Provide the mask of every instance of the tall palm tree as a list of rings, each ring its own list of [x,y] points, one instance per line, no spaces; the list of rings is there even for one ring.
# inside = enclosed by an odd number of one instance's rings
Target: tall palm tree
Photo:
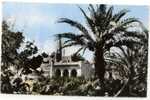
[[[124,9],[116,13],[113,12],[114,8],[113,6],[108,7],[105,5],[104,4],[96,5],[95,6],[90,4],[88,8],[90,15],[87,15],[85,11],[81,8],[79,6],[79,8],[83,15],[87,24],[87,26],[85,26],[78,22],[70,19],[68,18],[60,18],[58,21],[58,23],[64,23],[69,24],[69,25],[78,29],[80,33],[75,33],[69,32],[57,34],[56,36],[60,36],[65,39],[64,43],[62,48],[73,46],[80,46],[79,50],[76,52],[78,53],[83,50],[84,52],[87,48],[88,49],[93,52],[94,52],[95,68],[95,72],[96,76],[98,76],[103,83],[104,78],[105,68],[104,54],[105,52],[110,50],[110,48],[116,46],[116,47],[124,45],[130,48],[131,47],[136,44],[140,44],[140,36],[142,36],[142,34],[141,34],[135,30],[131,30],[138,25],[134,23],[140,23],[140,21],[138,19],[134,18],[127,18],[123,17],[130,11]]]

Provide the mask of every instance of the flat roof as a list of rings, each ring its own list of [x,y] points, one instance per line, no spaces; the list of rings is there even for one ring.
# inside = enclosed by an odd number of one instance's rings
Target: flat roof
[[[78,67],[79,66],[79,62],[70,62],[72,63],[68,62],[70,63],[54,63],[54,67]]]

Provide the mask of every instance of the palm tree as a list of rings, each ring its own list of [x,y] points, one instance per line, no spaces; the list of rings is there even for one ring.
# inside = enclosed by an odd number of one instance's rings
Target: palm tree
[[[56,35],[57,37],[60,36],[65,39],[64,43],[62,48],[64,48],[72,46],[80,46],[79,50],[75,53],[78,53],[83,50],[83,52],[87,49],[88,49],[93,52],[94,52],[95,68],[95,75],[99,77],[102,82],[104,81],[105,67],[105,63],[104,54],[105,52],[110,50],[110,48],[116,46],[116,47],[121,46],[126,46],[130,49],[133,45],[140,44],[140,36],[142,36],[142,34],[141,34],[135,30],[130,29],[133,28],[137,26],[138,25],[134,23],[140,23],[140,21],[138,19],[134,18],[127,18],[123,17],[130,11],[124,9],[115,14],[113,11],[113,6],[107,7],[106,5],[102,4],[94,6],[90,4],[88,8],[90,15],[87,15],[83,9],[79,7],[79,8],[83,15],[86,21],[87,25],[88,26],[84,26],[80,23],[76,21],[72,20],[68,18],[60,18],[58,21],[58,23],[64,23],[69,24],[69,25],[78,29],[80,33],[78,33],[80,34],[71,32],[61,33]]]
[[[125,63],[126,61],[126,66],[128,66],[129,70],[128,81],[125,87],[129,94],[130,95],[135,95],[132,91],[133,87],[138,84],[139,85],[140,83],[144,83],[143,90],[140,94],[136,94],[137,96],[141,95],[142,96],[146,96],[146,90],[145,90],[147,82],[146,83],[147,73],[148,55],[148,31],[144,26],[141,22],[140,24],[143,31],[142,34],[144,35],[140,38],[142,38],[142,41],[144,44],[140,46],[133,46],[132,50],[131,48],[127,48],[125,49],[121,46],[119,47],[122,51],[124,57],[119,56],[121,57],[122,60],[123,58]],[[142,93],[143,91],[143,95]]]
[[[124,70],[119,70],[120,73],[125,73],[124,76],[125,76],[123,80],[124,80],[124,84],[118,91],[114,96],[119,96],[120,94],[124,96],[132,96],[130,95],[134,96],[134,94],[132,94],[131,87],[131,85],[133,85],[135,81],[136,80],[132,80],[135,78],[136,74],[136,68],[138,61],[137,57],[136,56],[135,51],[132,50],[128,48],[126,48],[122,46],[121,46],[118,48],[122,50],[121,51],[120,53],[116,52],[111,52],[111,54],[108,54],[107,59],[106,57],[106,62],[111,63],[117,64],[116,65],[119,69],[123,69]],[[112,56],[109,56],[110,55]],[[120,68],[121,67],[123,68]]]
[[[134,47],[130,48],[122,46],[121,46],[117,48],[121,50],[121,52],[109,52],[105,53],[105,61],[108,63],[114,64],[120,68],[121,66],[123,70],[120,70],[120,73],[127,73],[123,75],[127,77],[124,78],[124,85],[122,87],[114,96],[123,95],[133,96],[137,96],[141,95],[142,96],[146,96],[146,86],[147,82],[146,81],[147,75],[147,71],[148,51],[147,53],[148,45],[148,30],[141,24],[143,30],[142,42],[145,44],[137,46],[132,46]],[[134,89],[137,85],[138,87],[140,83],[144,84],[143,89],[141,92],[135,93],[133,91],[133,87]]]

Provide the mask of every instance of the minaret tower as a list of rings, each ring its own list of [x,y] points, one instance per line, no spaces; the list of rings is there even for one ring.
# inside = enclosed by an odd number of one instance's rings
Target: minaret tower
[[[62,42],[60,34],[58,37],[58,44],[56,56],[56,61],[58,62],[62,60]]]

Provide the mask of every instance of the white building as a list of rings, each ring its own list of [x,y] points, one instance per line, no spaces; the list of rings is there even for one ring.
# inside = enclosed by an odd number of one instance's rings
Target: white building
[[[87,61],[72,61],[71,57],[62,57],[62,61],[61,59],[58,63],[55,59],[55,61],[51,60],[53,59],[49,57],[48,58],[44,58],[44,62],[41,66],[41,68],[44,72],[44,76],[51,77],[56,77],[54,76],[61,77],[80,77],[82,76],[86,78],[90,78],[93,77],[94,73],[94,69],[92,68],[92,64],[91,64]]]

